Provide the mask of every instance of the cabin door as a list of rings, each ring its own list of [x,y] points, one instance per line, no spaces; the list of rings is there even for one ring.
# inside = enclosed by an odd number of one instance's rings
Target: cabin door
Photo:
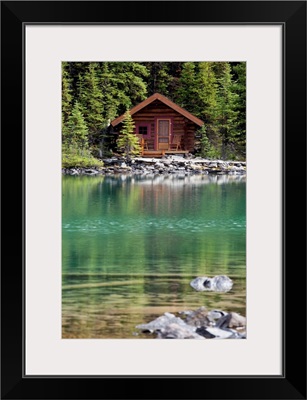
[[[157,119],[157,132],[156,136],[157,150],[165,150],[169,149],[170,138],[171,130],[171,120],[169,119]]]

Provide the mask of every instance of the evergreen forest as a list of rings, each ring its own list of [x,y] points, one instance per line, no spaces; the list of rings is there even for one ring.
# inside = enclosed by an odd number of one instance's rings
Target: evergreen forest
[[[156,92],[160,93],[202,120],[204,124],[196,134],[195,155],[211,159],[245,160],[246,154],[246,63],[242,62],[62,62],[62,154],[63,168],[77,165],[86,167],[101,165],[101,159],[121,152],[122,143],[111,142],[114,135],[110,135],[110,122],[117,117]]]

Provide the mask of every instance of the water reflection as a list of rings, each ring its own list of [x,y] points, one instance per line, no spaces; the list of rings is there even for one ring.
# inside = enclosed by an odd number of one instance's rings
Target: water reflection
[[[204,304],[209,308],[218,308],[240,312],[245,316],[245,176],[236,175],[152,176],[63,177],[63,189],[62,212],[63,218],[62,247],[63,290],[62,295],[63,337],[134,338],[134,325],[148,321],[166,311],[173,312],[196,308]],[[234,279],[234,287],[231,292],[224,294],[194,292],[188,283],[197,275],[212,275],[224,273]]]
[[[100,180],[104,180],[110,183],[118,183],[118,181],[124,182],[128,182],[132,184],[146,184],[150,185],[163,184],[176,186],[180,186],[188,184],[198,185],[202,185],[208,183],[215,183],[220,184],[246,182],[246,174],[239,175],[219,174],[206,174],[186,175],[185,173],[181,174],[164,174],[146,173],[148,174],[132,175],[113,175],[97,177],[96,179]]]

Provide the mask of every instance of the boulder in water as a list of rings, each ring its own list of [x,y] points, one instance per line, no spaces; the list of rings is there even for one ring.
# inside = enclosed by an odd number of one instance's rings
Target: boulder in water
[[[203,277],[198,277],[193,280],[190,282],[190,286],[196,290],[197,291],[210,291],[223,292],[227,292],[232,289],[233,283],[233,281],[228,277],[224,275],[219,275],[211,278],[205,276]]]

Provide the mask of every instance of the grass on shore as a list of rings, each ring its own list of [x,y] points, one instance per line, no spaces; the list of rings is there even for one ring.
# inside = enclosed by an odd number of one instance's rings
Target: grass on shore
[[[62,168],[96,168],[103,167],[103,161],[100,160],[94,157],[88,149],[81,149],[74,147],[63,147],[62,156]]]

